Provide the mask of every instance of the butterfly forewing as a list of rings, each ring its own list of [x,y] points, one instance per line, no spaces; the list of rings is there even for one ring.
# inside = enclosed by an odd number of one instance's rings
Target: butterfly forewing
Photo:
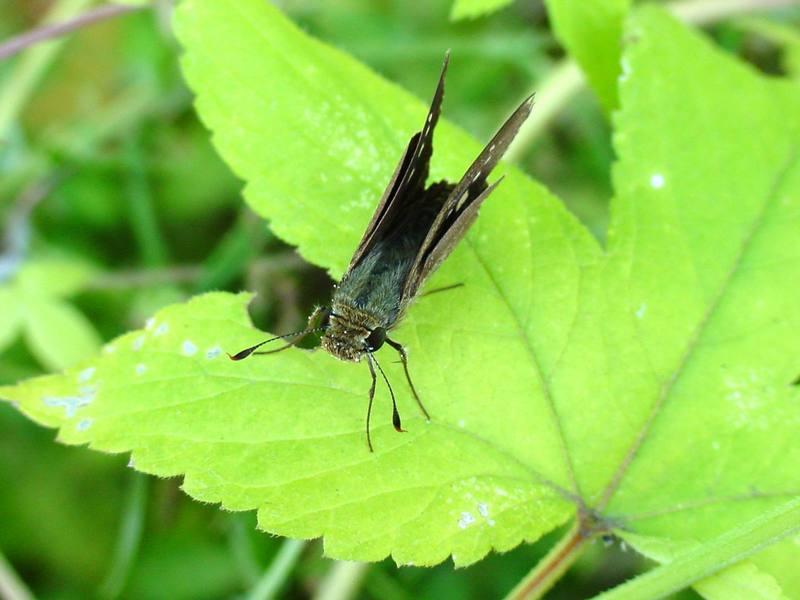
[[[369,251],[376,241],[387,236],[406,218],[410,203],[417,201],[422,197],[429,171],[429,164],[433,149],[433,133],[439,117],[444,91],[444,85],[449,59],[449,52],[445,57],[437,86],[423,128],[412,137],[405,151],[351,260],[348,271],[355,267]]]
[[[533,104],[533,96],[529,96],[506,121],[468,169],[459,182],[453,187],[438,213],[417,253],[415,260],[411,268],[403,290],[403,299],[407,302],[413,298],[424,281],[449,254],[474,221],[481,204],[499,182],[489,186],[486,179],[507,150],[522,124],[530,114]]]

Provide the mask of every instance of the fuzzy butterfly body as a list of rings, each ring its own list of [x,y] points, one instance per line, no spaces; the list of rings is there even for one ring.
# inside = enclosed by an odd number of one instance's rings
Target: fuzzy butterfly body
[[[373,353],[386,343],[398,352],[411,390],[424,416],[429,418],[409,375],[406,352],[401,344],[388,337],[388,333],[399,323],[421,286],[464,236],[477,216],[479,207],[500,182],[488,183],[487,179],[532,110],[533,96],[527,98],[506,121],[457,183],[439,181],[426,187],[433,147],[433,135],[440,113],[449,55],[445,59],[436,90],[423,128],[411,138],[343,277],[333,295],[330,307],[320,307],[310,316],[308,330],[262,342],[231,357],[237,361],[252,354],[269,354],[290,347],[311,331],[322,331],[321,345],[328,353],[342,360],[356,362],[366,357],[372,379],[369,395],[366,431],[368,447],[372,450],[369,424],[377,377],[376,367],[386,382],[392,398],[394,428],[403,431],[393,391]],[[292,335],[294,340],[279,350],[255,352],[262,344]]]

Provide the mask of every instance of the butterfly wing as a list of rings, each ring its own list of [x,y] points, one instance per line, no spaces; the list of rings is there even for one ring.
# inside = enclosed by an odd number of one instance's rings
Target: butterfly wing
[[[440,113],[449,58],[449,51],[445,56],[437,87],[423,128],[412,137],[403,155],[351,260],[348,271],[352,270],[370,250],[376,241],[387,237],[402,223],[409,211],[410,205],[423,197],[432,151],[433,134]]]
[[[532,109],[534,96],[529,96],[506,121],[468,169],[462,178],[449,193],[420,247],[405,283],[402,296],[404,302],[411,301],[424,281],[450,253],[467,231],[476,218],[480,207],[483,202],[499,183],[499,180],[491,185],[487,184],[487,178],[504,154]]]

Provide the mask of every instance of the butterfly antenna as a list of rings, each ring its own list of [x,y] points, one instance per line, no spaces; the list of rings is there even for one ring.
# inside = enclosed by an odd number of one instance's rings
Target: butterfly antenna
[[[227,352],[229,359],[236,361],[242,360],[248,357],[256,351],[260,347],[268,343],[282,339],[298,336],[304,336],[308,334],[325,330],[324,326],[303,330],[287,334],[276,336],[261,342],[255,345],[240,351],[237,353],[232,355]]]

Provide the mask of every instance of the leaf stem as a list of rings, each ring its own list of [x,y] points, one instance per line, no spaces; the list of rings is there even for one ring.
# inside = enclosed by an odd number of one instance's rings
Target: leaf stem
[[[270,565],[256,585],[246,596],[246,600],[267,600],[276,597],[288,578],[306,544],[305,540],[286,539]]]
[[[573,60],[562,60],[553,68],[536,93],[534,109],[521,131],[512,143],[506,154],[506,160],[510,162],[517,161],[525,148],[527,148],[533,139],[537,138],[572,97],[576,95],[585,85],[584,75]]]
[[[0,597],[9,600],[33,600],[34,597],[1,551],[0,553]]]
[[[114,551],[110,568],[98,591],[98,597],[111,599],[119,597],[129,576],[138,551],[141,540],[148,496],[148,479],[146,475],[133,472],[131,476],[127,492],[126,502],[122,515],[120,531]]]
[[[592,536],[587,534],[583,525],[579,520],[536,566],[517,585],[507,596],[505,600],[530,600],[541,598],[576,560],[580,555],[580,550]]]

